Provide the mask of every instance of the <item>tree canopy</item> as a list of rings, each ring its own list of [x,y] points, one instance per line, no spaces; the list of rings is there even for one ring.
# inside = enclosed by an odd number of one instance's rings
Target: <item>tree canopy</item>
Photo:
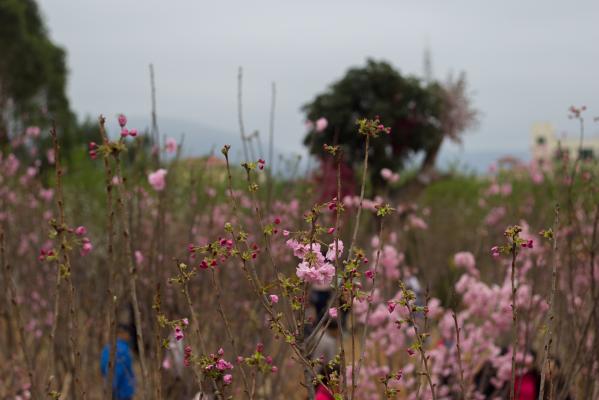
[[[425,163],[433,162],[445,137],[459,141],[461,132],[471,125],[475,120],[476,112],[471,109],[468,98],[465,94],[465,79],[462,75],[458,80],[451,80],[445,85],[438,82],[427,82],[412,76],[403,76],[388,63],[368,60],[365,67],[350,68],[345,75],[303,108],[308,120],[315,121],[324,117],[329,122],[324,130],[314,126],[306,135],[304,143],[313,155],[323,155],[323,144],[339,144],[345,154],[345,162],[353,166],[360,164],[364,156],[363,136],[357,134],[356,122],[358,118],[373,118],[378,115],[383,124],[392,128],[391,135],[384,135],[371,142],[371,178],[374,185],[383,183],[379,173],[382,168],[388,168],[393,171],[400,170],[411,156],[419,152],[425,152]]]
[[[30,125],[45,127],[53,120],[57,123],[65,147],[72,145],[76,123],[75,115],[71,112],[66,92],[67,72],[65,51],[51,41],[35,0],[0,0],[0,74],[0,144],[8,141],[9,124],[21,130]]]

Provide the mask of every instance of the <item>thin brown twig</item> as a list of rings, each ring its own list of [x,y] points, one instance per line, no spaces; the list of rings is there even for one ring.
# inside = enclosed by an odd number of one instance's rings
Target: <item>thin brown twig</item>
[[[557,243],[557,237],[559,226],[559,204],[555,208],[555,217],[553,227],[553,243],[552,247],[553,251],[552,280],[551,292],[549,302],[548,331],[544,346],[544,353],[542,367],[541,380],[538,400],[543,400],[544,398],[546,374],[546,365],[550,360],[551,348],[553,340],[553,333],[555,313],[555,298],[557,290],[557,266],[558,262]]]
[[[149,380],[146,353],[140,307],[137,295],[137,270],[135,264],[133,263],[131,239],[129,232],[129,225],[130,221],[128,213],[128,207],[124,203],[124,199],[127,195],[125,189],[126,182],[121,171],[119,154],[115,152],[115,175],[119,182],[116,192],[116,209],[122,224],[121,229],[123,241],[125,263],[127,264],[129,273],[129,288],[136,328],[136,339],[139,351],[142,379],[141,384],[143,393],[148,394],[150,381]]]
[[[361,353],[358,362],[356,374],[355,374],[359,379],[361,367],[363,363],[365,354],[366,346],[366,339],[369,328],[368,320],[372,311],[372,302],[369,302],[365,320],[364,327],[360,344]],[[375,264],[372,281],[372,287],[369,296],[372,300],[376,286],[376,280],[383,243],[383,219],[381,216],[378,238],[379,236],[379,243],[377,247],[376,257]],[[352,381],[352,386],[356,386],[358,382]]]
[[[233,350],[235,354],[239,354],[239,350],[237,347],[237,343],[231,329],[229,321],[222,305],[221,296],[222,298],[220,284],[216,278],[214,269],[211,269],[211,279],[213,287],[215,291],[217,307],[217,310],[223,322],[225,327],[225,331],[228,337],[231,344]],[[242,379],[246,393],[251,400],[253,397],[252,392],[249,387],[246,372],[242,365],[240,365]]]
[[[460,329],[455,311],[452,312],[452,317],[454,321],[454,325],[456,333],[456,347],[457,353],[458,365],[460,376],[460,380],[461,398],[466,400],[466,393],[464,377],[464,372],[462,362],[461,348],[460,335]]]
[[[27,369],[27,373],[30,381],[33,398],[41,398],[42,392],[38,384],[34,362],[30,349],[26,343],[26,337],[19,303],[17,300],[17,290],[11,272],[11,267],[7,261],[5,246],[5,235],[3,226],[0,223],[0,268],[2,268],[3,278],[7,287],[10,300],[8,308],[9,314],[13,314],[11,319],[15,320],[17,327],[17,334],[20,347],[24,357]]]
[[[431,391],[432,400],[436,400],[435,384],[432,382],[432,378],[430,370],[428,363],[428,357],[424,348],[423,338],[423,334],[420,334],[417,323],[414,310],[413,301],[414,300],[410,301],[410,296],[403,295],[409,300],[406,300],[406,306],[408,309],[409,314],[410,322],[414,331],[415,336],[417,343],[419,353],[421,357],[421,362],[423,363],[425,370],[424,374],[427,379],[428,384]],[[402,281],[401,286],[402,290],[405,294],[407,292]]]
[[[80,399],[85,400],[87,396],[83,383],[80,376],[81,370],[81,353],[78,339],[79,325],[74,303],[75,289],[72,280],[71,272],[72,272],[69,254],[69,246],[67,237],[65,233],[67,228],[65,220],[65,210],[62,182],[62,178],[63,172],[60,157],[60,146],[55,126],[54,124],[50,132],[52,138],[55,157],[56,197],[56,201],[59,212],[59,221],[52,226],[56,231],[56,237],[60,247],[60,255],[61,261],[58,267],[63,278],[68,285],[67,290],[67,296],[68,318],[67,325],[68,335],[71,346],[71,355],[73,359],[72,372],[75,392]]]
[[[112,384],[114,376],[116,353],[116,348],[117,302],[118,298],[114,287],[116,280],[116,262],[114,250],[114,219],[115,215],[112,192],[112,179],[113,175],[109,155],[106,153],[103,157],[103,161],[105,176],[105,183],[107,199],[106,221],[107,235],[108,275],[108,283],[107,294],[110,302],[107,319],[108,323],[109,350],[108,367],[108,373],[103,388],[105,397],[114,397],[114,393],[112,393]],[[109,146],[109,140],[105,128],[105,118],[101,115],[99,118],[99,129],[104,146]]]
[[[245,162],[249,161],[248,149],[247,142],[246,144],[247,138],[245,132],[243,116],[242,90],[243,86],[243,71],[242,67],[239,67],[238,74],[238,94],[237,98],[238,102],[238,120],[241,139],[242,144],[244,153],[244,160]]]
[[[515,394],[516,355],[518,343],[518,338],[517,334],[518,330],[518,318],[516,300],[517,287],[515,280],[516,261],[517,253],[517,243],[513,238],[511,245],[511,252],[512,256],[511,267],[511,286],[512,316],[513,323],[512,326],[512,337],[511,341],[512,345],[511,369],[510,388],[510,400],[514,400]]]
[[[272,81],[271,92],[271,103],[269,123],[269,134],[268,157],[268,161],[271,166],[268,171],[268,180],[267,197],[266,208],[270,213],[271,207],[272,195],[274,182],[273,181],[274,177],[273,176],[275,163],[274,158],[274,131],[275,117],[276,95],[276,83]]]
[[[269,316],[272,324],[278,329],[283,336],[289,337],[293,336],[289,330],[285,328],[274,312],[271,306],[266,299],[263,292],[263,285],[256,273],[254,268],[248,268],[247,260],[243,257],[238,238],[232,226],[229,226],[229,232],[232,239],[235,252],[238,256],[242,264],[242,269],[256,296]],[[308,359],[306,353],[305,342],[299,342],[295,340],[287,341],[287,342],[304,367],[304,375],[306,380],[313,375],[317,381],[324,386],[327,391],[331,394],[330,390],[318,376],[312,364]],[[233,192],[232,177],[228,154],[230,147],[227,145],[223,147],[222,152],[225,157],[227,174],[227,185],[234,216],[237,216],[238,206]],[[310,396],[314,396],[314,389],[310,381],[306,381],[305,386]],[[247,248],[247,243],[244,242]]]

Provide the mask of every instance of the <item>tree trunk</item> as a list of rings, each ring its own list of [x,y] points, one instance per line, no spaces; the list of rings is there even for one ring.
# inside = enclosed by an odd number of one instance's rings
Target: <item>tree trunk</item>
[[[440,138],[435,144],[428,149],[422,162],[418,176],[419,180],[424,183],[430,183],[434,175],[436,162],[443,142],[443,138]]]

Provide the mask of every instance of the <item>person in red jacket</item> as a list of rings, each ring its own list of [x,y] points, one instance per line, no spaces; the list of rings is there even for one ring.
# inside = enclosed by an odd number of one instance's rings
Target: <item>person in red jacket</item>
[[[334,398],[331,393],[327,390],[325,386],[321,384],[319,384],[316,391],[314,400],[334,400]]]
[[[538,399],[540,383],[540,376],[537,370],[533,368],[533,370],[527,372],[520,376],[516,377],[514,390],[517,396],[517,400],[536,400]]]
[[[315,391],[315,395],[314,400],[334,400],[334,397],[330,390],[330,386],[328,390],[327,387],[330,380],[330,376],[334,374],[339,378],[339,366],[337,365],[331,368],[329,364],[325,364],[322,368],[322,372],[321,373],[323,377],[322,382],[318,384]]]

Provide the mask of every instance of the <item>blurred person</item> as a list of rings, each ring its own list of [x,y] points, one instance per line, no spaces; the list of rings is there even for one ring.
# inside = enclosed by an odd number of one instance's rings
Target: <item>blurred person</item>
[[[514,384],[514,390],[517,400],[537,400],[539,395],[540,387],[540,383],[541,377],[539,371],[535,368],[531,368],[531,369],[516,377]]]
[[[329,393],[324,385],[320,384],[319,384],[316,390],[314,400],[334,400],[334,397]]]
[[[330,285],[313,284],[309,291],[309,302],[315,313],[312,325],[310,328],[314,328],[325,315],[332,305],[331,302],[334,296],[334,289]],[[337,306],[340,316],[339,320],[341,329],[345,329],[346,325],[346,321],[350,311],[340,306],[347,302],[347,300],[343,294],[339,299],[339,306]],[[341,280],[339,280],[339,285],[341,285]],[[311,329],[307,329],[309,330],[311,333]]]
[[[334,400],[334,396],[328,391],[331,390],[330,384],[332,380],[331,378],[334,376],[338,379],[340,371],[339,365],[330,366],[329,364],[326,364],[321,367],[322,383],[318,383],[315,390],[315,395],[314,400]],[[329,389],[326,388],[329,387]]]
[[[322,333],[322,338],[320,333],[316,335],[316,340],[320,340],[312,353],[311,358],[314,359],[320,359],[324,366],[334,359],[338,352],[338,338],[339,334],[338,329],[338,325],[337,320],[331,319],[324,333]]]
[[[533,366],[520,375],[516,377],[514,391],[515,389],[516,399],[521,400],[535,400],[539,398],[541,385],[541,373],[534,365],[537,358],[537,353],[533,350],[529,350],[533,358]],[[571,399],[565,384],[564,378],[560,371],[560,361],[557,359],[551,359],[548,363],[546,374],[545,386],[543,400],[557,398],[567,400]]]
[[[135,323],[133,303],[129,303],[128,308],[121,310],[121,314],[118,320],[121,321],[127,321],[126,325],[129,333],[129,337],[131,338],[129,342],[132,350],[135,354],[139,355],[138,341],[136,340],[137,336],[137,327]]]
[[[537,358],[537,353],[531,349],[529,351],[533,358],[532,365],[521,373],[515,377],[514,388],[515,399],[520,400],[537,400],[540,394],[541,378],[541,373],[535,366],[535,362]],[[494,398],[498,396],[502,398],[509,398],[510,392],[510,382],[506,382],[502,387],[496,387],[493,383],[493,379],[497,374],[497,370],[493,365],[491,361],[487,360],[482,366],[475,376],[474,381],[476,390],[487,398]],[[560,373],[559,364],[559,360],[555,359],[550,361],[548,372],[550,369],[551,373],[547,372],[543,400],[555,398],[570,400],[571,398],[566,387],[563,377]],[[504,355],[508,352],[508,348],[502,346],[500,355]]]
[[[317,323],[324,315],[327,311],[329,307],[329,303],[333,295],[333,291],[330,285],[318,284],[313,284],[310,290],[309,297],[310,304],[313,305],[316,311],[316,316],[315,323]]]
[[[125,324],[119,324],[117,330],[116,353],[116,361],[114,365],[112,388],[113,394],[113,398],[117,400],[129,400],[133,399],[135,392],[135,377],[132,362],[132,357],[130,345],[130,339],[129,326]],[[108,363],[111,353],[110,343],[103,347],[101,358],[101,372],[105,379],[108,379]]]

